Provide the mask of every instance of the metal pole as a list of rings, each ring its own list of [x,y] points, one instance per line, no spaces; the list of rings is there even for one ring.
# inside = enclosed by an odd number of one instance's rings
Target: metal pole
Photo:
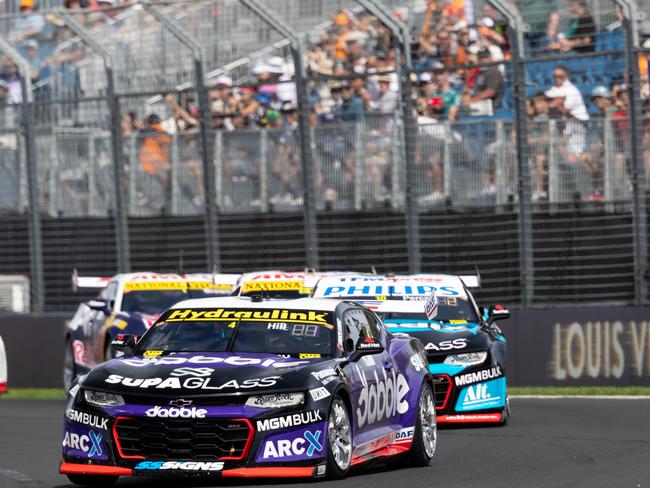
[[[390,29],[399,46],[403,59],[403,67],[399,58],[397,68],[399,78],[404,134],[404,161],[406,172],[405,199],[405,212],[407,232],[408,264],[409,272],[413,274],[421,272],[422,265],[421,258],[419,212],[416,193],[417,181],[418,176],[415,165],[418,128],[414,114],[413,91],[410,76],[412,69],[412,63],[410,47],[410,34],[408,26],[394,17],[390,11],[383,3],[376,0],[356,0],[360,5],[378,18],[380,22]]]
[[[295,71],[295,80],[297,95],[297,104],[299,140],[302,164],[303,204],[304,232],[306,252],[306,266],[315,269],[319,269],[318,235],[316,206],[316,195],[314,161],[312,149],[314,145],[310,128],[307,83],[304,72],[302,43],[292,30],[281,20],[279,16],[265,5],[260,4],[257,0],[240,0],[244,5],[270,27],[291,41],[291,50]]]
[[[19,71],[22,96],[21,106],[20,129],[24,138],[28,193],[28,211],[30,235],[30,283],[32,299],[31,311],[38,314],[44,312],[44,277],[42,243],[41,221],[39,195],[37,154],[36,152],[31,112],[33,102],[30,65],[4,38],[0,37],[0,49],[17,67]]]
[[[530,196],[530,170],[528,162],[527,139],[526,129],[527,124],[525,74],[524,67],[524,50],[523,41],[524,23],[519,13],[512,9],[507,0],[488,0],[488,2],[507,19],[510,31],[512,72],[515,104],[516,143],[518,179],[518,202],[520,271],[521,293],[521,305],[526,306],[532,302],[534,289],[534,271],[532,237],[532,222]]]
[[[645,303],[647,299],[648,239],[647,232],[646,183],[646,177],[643,159],[643,154],[641,130],[642,126],[640,100],[640,75],[636,51],[639,47],[639,36],[636,22],[638,18],[638,8],[634,0],[617,0],[622,7],[625,17],[626,44],[625,48],[626,54],[628,81],[627,85],[629,104],[632,196],[634,229],[635,272],[635,304]]]
[[[130,241],[129,237],[127,203],[125,199],[125,194],[127,190],[127,183],[124,159],[124,144],[122,130],[122,119],[119,98],[116,94],[115,90],[113,64],[113,56],[91,36],[77,21],[64,10],[60,9],[58,13],[68,28],[72,31],[91,49],[102,58],[105,67],[107,86],[106,96],[110,117],[111,148],[113,163],[114,190],[117,263],[118,272],[123,273],[130,271]]]
[[[208,95],[204,78],[203,55],[200,44],[164,14],[147,2],[142,2],[143,8],[167,29],[174,37],[191,51],[194,62],[195,86],[198,99],[200,126],[199,124],[201,153],[204,173],[205,218],[208,258],[208,269],[221,269],[219,242],[216,187],[216,179],[210,135],[211,123],[211,114]]]
[[[294,43],[291,49],[294,61],[295,71],[295,78],[297,93],[299,142],[302,162],[303,210],[306,255],[306,266],[313,269],[319,269],[318,230],[317,224],[315,175],[313,153],[313,144],[312,133],[310,129],[307,85],[307,81],[304,77],[302,55],[299,45]]]

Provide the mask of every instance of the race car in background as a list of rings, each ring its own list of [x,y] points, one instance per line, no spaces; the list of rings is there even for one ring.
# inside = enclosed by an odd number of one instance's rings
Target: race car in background
[[[230,295],[240,275],[231,274],[203,273],[182,275],[174,274],[163,274],[147,272],[120,274],[110,277],[79,277],[74,271],[73,276],[73,289],[83,288],[98,289],[98,296],[94,299],[80,304],[73,318],[66,324],[64,364],[64,385],[68,388],[74,378],[102,362],[110,358],[110,343],[119,334],[142,335],[158,317],[161,313],[176,303],[185,299]]]
[[[404,276],[349,276],[320,279],[312,296],[319,297],[356,300],[378,313],[391,333],[416,337],[425,345],[430,371],[434,376],[436,405],[439,423],[487,423],[506,424],[510,414],[507,392],[506,369],[506,339],[495,321],[509,317],[508,310],[498,305],[490,307],[485,314],[477,305],[468,288],[480,286],[479,276],[421,275]],[[436,315],[426,315],[425,305],[433,294]]]
[[[7,360],[6,351],[1,335],[0,338],[0,393],[7,392],[8,390]]]
[[[342,276],[350,273],[345,272],[317,272],[310,269],[298,272],[277,270],[267,271],[257,271],[242,274],[232,295],[245,296],[252,296],[256,295],[266,298],[284,299],[301,298],[310,296],[315,285],[321,278],[332,276]]]
[[[113,345],[125,354],[93,369],[70,389],[64,423],[60,473],[67,474],[71,482],[87,486],[108,486],[120,476],[204,476],[213,478],[252,477],[344,477],[350,468],[376,458],[419,466],[428,465],[435,452],[437,439],[436,418],[431,375],[427,372],[425,350],[418,339],[390,335],[375,314],[357,303],[306,298],[290,300],[264,300],[258,297],[224,297],[180,302],[171,308],[136,342],[133,336],[119,335]]]

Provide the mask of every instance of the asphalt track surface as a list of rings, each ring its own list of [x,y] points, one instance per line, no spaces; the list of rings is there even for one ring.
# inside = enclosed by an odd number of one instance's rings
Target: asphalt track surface
[[[650,488],[650,399],[525,399],[512,399],[512,422],[504,428],[454,428],[440,431],[437,453],[430,467],[389,469],[380,464],[354,470],[347,479],[340,482],[275,480],[200,483],[166,479],[122,478],[115,486],[151,488],[155,487],[260,486],[323,487],[386,488],[435,487],[510,488],[557,487]],[[58,474],[63,401],[0,400],[0,488],[73,488],[65,476]]]

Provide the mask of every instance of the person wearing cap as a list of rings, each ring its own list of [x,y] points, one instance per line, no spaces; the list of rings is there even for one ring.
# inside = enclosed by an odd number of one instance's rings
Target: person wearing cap
[[[29,39],[36,39],[45,27],[45,18],[40,13],[36,12],[35,0],[20,0],[19,5],[21,15],[14,19],[13,32],[9,37],[13,42],[19,45]]]
[[[374,102],[375,111],[385,114],[389,114],[393,113],[397,110],[399,102],[399,97],[397,92],[390,89],[391,81],[390,76],[386,75],[382,75],[377,78],[379,88],[378,97]]]
[[[37,41],[33,39],[28,39],[22,43],[22,48],[23,46],[26,61],[28,62],[31,68],[31,76],[33,82],[39,79],[41,70],[43,67],[43,61],[39,55],[39,47]]]
[[[599,111],[599,115],[606,117],[610,116],[617,111],[616,110],[611,101],[610,92],[605,86],[599,85],[594,88],[591,93],[591,98],[593,103]]]
[[[362,120],[364,115],[364,104],[361,98],[356,94],[353,86],[349,82],[344,82],[342,89],[342,103],[336,110],[336,114],[342,121],[349,122],[358,122]]]
[[[503,93],[505,82],[504,76],[500,71],[497,66],[489,66],[480,68],[470,87],[466,87],[466,92],[462,98],[462,104],[468,107],[472,115],[492,115],[495,103],[499,101]],[[477,52],[478,63],[489,63],[493,61],[490,50],[486,48],[482,48]]]

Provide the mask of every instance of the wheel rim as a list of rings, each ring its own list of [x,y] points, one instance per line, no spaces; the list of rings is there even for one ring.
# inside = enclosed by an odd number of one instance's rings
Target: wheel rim
[[[426,453],[429,458],[432,458],[435,452],[437,441],[437,423],[435,409],[435,404],[431,390],[426,389],[424,394],[420,397],[419,416],[423,445]]]
[[[330,413],[328,423],[328,435],[329,447],[338,468],[344,471],[348,469],[351,461],[352,452],[351,431],[350,423],[347,411],[343,402],[339,399],[334,399]]]
[[[64,369],[63,374],[64,388],[69,389],[72,383],[73,379],[73,358],[71,346],[66,347],[64,362]]]

